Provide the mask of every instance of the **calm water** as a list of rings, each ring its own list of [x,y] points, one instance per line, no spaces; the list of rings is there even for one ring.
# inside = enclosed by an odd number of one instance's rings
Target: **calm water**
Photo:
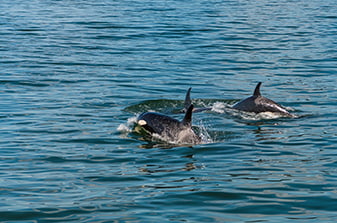
[[[182,1],[120,0],[113,1],[1,0],[0,5],[0,123],[0,222],[257,222],[333,222],[337,220],[337,113],[336,81],[337,65],[337,16],[336,1],[301,1],[283,0],[279,1],[211,0]],[[141,112],[151,110],[163,112],[180,119],[183,115],[173,112],[182,106],[185,92],[191,85],[194,104],[211,106],[217,109],[212,111],[194,114],[193,124],[203,128],[208,135],[209,143],[188,147],[179,145],[168,147],[141,140],[139,136],[129,132],[132,121]],[[295,119],[251,119],[228,114],[224,107],[250,95],[258,81],[263,81],[262,94],[292,109],[300,117]]]

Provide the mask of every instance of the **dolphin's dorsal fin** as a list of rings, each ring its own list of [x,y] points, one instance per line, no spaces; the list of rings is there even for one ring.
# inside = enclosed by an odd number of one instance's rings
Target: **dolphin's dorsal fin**
[[[187,91],[185,98],[184,105],[184,109],[186,112],[191,104],[191,102],[190,93],[192,88],[190,87]]]
[[[192,103],[188,108],[185,114],[185,116],[183,120],[182,119],[182,124],[186,126],[191,126],[192,116],[192,112],[194,107]]]
[[[253,96],[261,96],[260,89],[260,85],[261,87],[262,82],[259,82],[256,86],[256,88],[255,88]]]

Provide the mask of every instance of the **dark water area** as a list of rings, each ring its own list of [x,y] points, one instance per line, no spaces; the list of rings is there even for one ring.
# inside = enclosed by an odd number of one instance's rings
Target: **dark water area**
[[[336,79],[337,67],[337,13],[335,1],[292,1],[288,0],[274,1],[175,1],[107,1],[35,0],[31,1],[1,0],[0,5],[0,176],[0,222],[335,222],[337,218],[337,157],[336,145],[337,115]],[[197,106],[210,106],[213,110],[193,114],[193,125],[201,128],[209,141],[196,145],[164,145],[146,141],[132,132],[132,124],[139,114],[146,111],[162,112],[180,120],[184,115],[178,112],[183,106],[185,92],[190,86],[193,103]],[[290,109],[298,118],[268,118],[257,116],[244,116],[228,112],[228,108],[237,101],[251,95],[256,84],[262,81],[261,94]]]

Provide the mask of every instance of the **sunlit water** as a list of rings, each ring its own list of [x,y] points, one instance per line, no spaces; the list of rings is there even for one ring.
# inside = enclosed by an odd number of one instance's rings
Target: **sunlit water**
[[[111,1],[1,0],[0,5],[0,94],[0,127],[0,222],[258,222],[333,222],[337,220],[337,160],[336,144],[337,116],[336,112],[337,26],[336,1],[323,1],[212,1]],[[132,132],[132,124],[143,111],[154,111],[164,113],[180,120],[184,117],[180,112],[186,90],[191,86],[193,103],[198,107],[209,106],[212,110],[193,114],[193,125],[201,130],[207,142],[192,146],[176,145],[146,141],[143,137]],[[230,109],[234,103],[251,95],[258,81],[263,82],[261,93],[291,110],[298,118],[279,118],[239,113]]]

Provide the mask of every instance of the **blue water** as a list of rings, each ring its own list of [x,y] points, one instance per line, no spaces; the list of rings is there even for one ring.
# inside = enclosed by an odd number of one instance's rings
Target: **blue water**
[[[328,222],[335,222],[337,218],[337,110],[336,83],[337,63],[337,13],[335,1],[302,0],[258,1],[234,0],[230,1],[206,0],[187,1],[117,0],[76,1],[66,0],[1,0],[0,5],[0,177],[0,222]],[[193,114],[193,124],[204,129],[209,142],[192,146],[172,145],[168,146],[145,141],[138,135],[132,134],[132,121],[142,112],[149,110],[163,112],[180,120],[183,115],[175,112],[183,106],[184,95],[188,87],[192,87],[192,97],[196,105],[212,106],[215,110]],[[291,109],[299,118],[257,119],[228,114],[224,108],[252,94],[255,84],[260,81],[264,82],[261,89],[262,94]]]

